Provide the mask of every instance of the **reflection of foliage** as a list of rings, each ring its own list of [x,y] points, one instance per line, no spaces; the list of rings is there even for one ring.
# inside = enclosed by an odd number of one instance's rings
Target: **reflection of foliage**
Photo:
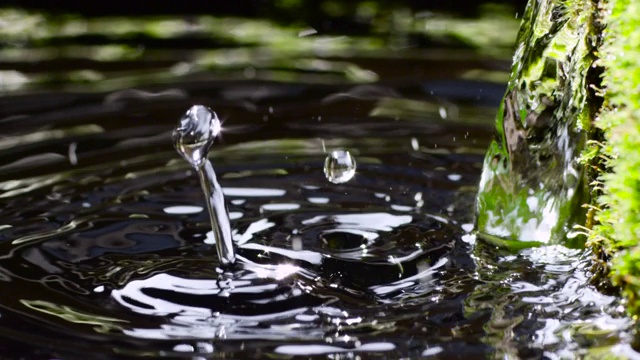
[[[94,314],[85,313],[71,308],[72,307],[55,304],[47,301],[39,300],[20,300],[21,303],[31,309],[52,315],[63,319],[63,320],[77,324],[82,324],[95,325],[94,329],[98,332],[105,333],[115,330],[121,330],[121,326],[115,323],[126,323],[125,320],[114,318],[101,316]]]
[[[39,131],[21,135],[16,135],[9,137],[0,138],[0,150],[6,150],[18,146],[30,144],[34,144],[47,139],[60,139],[69,138],[69,139],[80,136],[87,135],[96,134],[104,132],[103,128],[94,124],[90,124],[86,125],[82,125],[63,129],[51,129]]]
[[[332,19],[330,23],[335,24],[338,19],[349,18],[349,23],[367,25],[362,28],[352,27],[328,29],[311,21],[290,21],[258,18],[218,17],[203,15],[184,17],[161,16],[142,18],[108,17],[86,18],[68,14],[52,16],[40,12],[0,8],[0,57],[18,65],[14,71],[0,71],[2,90],[15,90],[31,84],[90,83],[108,89],[133,86],[143,82],[160,82],[178,78],[201,79],[204,74],[214,74],[219,77],[238,79],[250,78],[281,81],[366,83],[378,81],[379,75],[350,59],[357,57],[387,58],[393,56],[416,58],[424,56],[420,48],[458,47],[474,54],[508,57],[517,24],[516,18],[501,16],[509,10],[492,8],[477,19],[464,19],[429,13],[417,13],[401,4],[370,1],[349,3],[330,1],[317,2],[281,1],[272,10],[290,12],[295,9],[305,12],[311,11],[309,5],[317,6],[317,19]],[[68,65],[48,67],[47,62],[59,62],[66,58]],[[22,64],[30,63],[26,71],[22,71]]]
[[[440,104],[433,102],[399,98],[382,98],[377,102],[376,107],[371,110],[370,116],[375,117],[401,118],[403,119],[421,121],[428,117],[431,121],[441,119],[445,123],[486,124],[491,115],[495,110],[494,108],[467,106],[461,107],[454,104],[444,103]]]
[[[514,36],[517,32],[518,27],[518,23],[513,16],[513,12],[503,7],[493,5],[483,7],[481,16],[476,19],[466,19],[442,17],[425,17],[416,22],[415,27],[432,36],[436,36],[453,37],[479,50],[480,52],[496,56],[504,56],[511,53],[514,40]]]

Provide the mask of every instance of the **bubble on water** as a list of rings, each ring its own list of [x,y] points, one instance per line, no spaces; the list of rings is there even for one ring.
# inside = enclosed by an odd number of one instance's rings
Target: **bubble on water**
[[[327,179],[334,184],[339,184],[347,182],[352,179],[356,171],[356,162],[354,157],[346,150],[334,150],[327,157],[324,164],[324,172]]]
[[[212,110],[205,106],[199,105],[194,105],[183,115],[179,122],[178,126],[173,133],[173,143],[179,154],[193,166],[197,168],[201,166],[207,158],[209,149],[212,145],[214,140],[219,134],[221,130],[221,123],[216,114]]]

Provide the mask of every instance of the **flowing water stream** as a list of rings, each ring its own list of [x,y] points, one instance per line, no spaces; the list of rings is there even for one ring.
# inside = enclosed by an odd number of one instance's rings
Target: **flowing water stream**
[[[229,67],[214,76],[197,70],[198,49],[186,50],[195,69],[193,77],[161,74],[164,64],[146,64],[151,70],[134,69],[136,76],[119,72],[126,63],[101,65],[106,78],[92,84],[38,82],[44,74],[64,79],[78,65],[72,61],[58,69],[33,66],[23,87],[0,97],[0,357],[38,359],[126,358],[144,356],[179,358],[433,358],[521,358],[638,357],[632,346],[632,324],[618,298],[601,293],[589,284],[591,261],[590,251],[552,245],[512,252],[490,246],[474,237],[475,203],[485,152],[492,138],[494,117],[505,88],[504,83],[477,76],[504,73],[510,62],[467,49],[440,52],[416,45],[418,52],[394,48],[395,53],[363,51],[344,59],[330,57],[295,64],[263,63],[262,67]],[[220,130],[208,156],[199,153],[193,167],[178,156],[171,142],[176,122],[195,103],[212,108],[220,119]],[[236,252],[218,257],[216,245],[228,238],[220,210],[209,216],[208,205],[219,209],[223,193]],[[200,182],[214,180],[221,188],[203,195]],[[167,58],[187,56],[155,50]],[[391,48],[404,38],[390,37]],[[218,234],[210,223],[223,224]],[[133,80],[137,90],[126,89]]]

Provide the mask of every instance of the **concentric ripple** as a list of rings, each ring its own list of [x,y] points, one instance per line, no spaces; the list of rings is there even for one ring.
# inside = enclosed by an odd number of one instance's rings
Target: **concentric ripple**
[[[13,341],[38,343],[61,357],[81,358],[86,351],[105,354],[187,357],[198,355],[223,357],[316,355],[402,357],[501,356],[528,357],[583,355],[614,344],[618,354],[633,354],[626,331],[631,325],[614,298],[600,294],[588,284],[589,254],[556,246],[507,254],[475,241],[472,231],[474,196],[489,129],[475,125],[437,123],[437,114],[424,114],[430,121],[398,120],[391,118],[325,116],[320,124],[291,113],[264,123],[262,115],[222,107],[219,114],[242,113],[210,154],[227,202],[239,262],[232,272],[219,272],[214,240],[197,179],[171,148],[171,128],[182,107],[177,105],[156,125],[62,136],[58,140],[19,146],[14,151],[27,160],[11,165],[0,179],[3,222],[0,226],[0,293],[12,295],[0,301],[0,335]],[[357,174],[339,185],[328,181],[323,171],[327,149],[348,148],[358,164]],[[55,155],[33,162],[33,157],[48,147],[66,150],[74,142],[74,163],[62,166]],[[355,101],[366,113],[377,104]],[[92,128],[106,127],[107,119]]]

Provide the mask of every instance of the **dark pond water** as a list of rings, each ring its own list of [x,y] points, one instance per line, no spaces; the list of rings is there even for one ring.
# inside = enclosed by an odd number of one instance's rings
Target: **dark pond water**
[[[0,107],[0,357],[38,359],[124,358],[143,356],[183,358],[291,358],[316,356],[334,358],[528,358],[637,357],[630,345],[632,323],[619,300],[589,286],[590,252],[553,245],[511,253],[478,242],[473,234],[474,204],[484,154],[492,134],[494,115],[505,88],[510,48],[451,45],[451,34],[421,33],[399,27],[370,37],[313,34],[314,29],[227,18],[165,18],[149,20],[138,38],[121,29],[132,25],[121,19],[37,18],[39,13],[9,10],[3,18],[37,19],[31,27],[14,31],[2,47],[3,95]],[[196,175],[172,148],[171,133],[181,115],[194,103],[213,108],[224,122],[222,135],[209,154],[226,197],[236,251],[242,265],[231,274],[220,274],[204,199]],[[326,155],[336,149],[347,149],[357,161],[357,174],[348,182],[334,185],[322,173]],[[480,24],[479,19],[461,19],[400,9],[392,14],[407,16],[417,25],[427,15],[449,31],[458,24]],[[218,49],[211,48],[226,38],[215,31],[219,22],[240,33]],[[131,54],[132,37],[144,45]],[[240,37],[256,42],[251,45],[232,43]],[[513,31],[494,41],[512,42]],[[40,26],[57,31],[39,36]],[[150,33],[160,23],[167,32]],[[200,27],[217,35],[204,37]],[[74,25],[88,34],[78,36]]]

